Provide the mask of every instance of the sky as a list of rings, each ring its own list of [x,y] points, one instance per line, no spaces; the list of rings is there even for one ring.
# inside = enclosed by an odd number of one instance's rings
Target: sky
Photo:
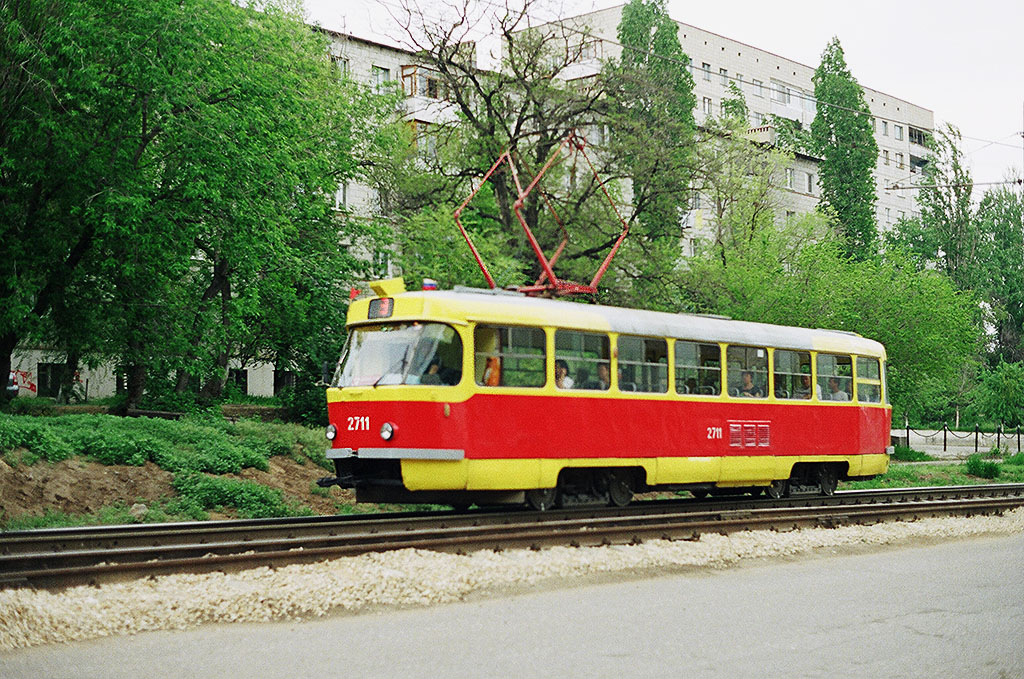
[[[838,36],[853,76],[863,85],[933,110],[937,127],[949,121],[963,133],[965,158],[977,183],[1003,181],[1010,170],[1022,174],[1024,152],[1024,0],[975,0],[969,2],[946,0],[860,0],[856,1],[812,0],[712,0],[699,3],[667,0],[668,13],[672,18],[814,67],[819,63],[821,52],[831,37]],[[329,28],[396,45],[403,34],[390,14],[398,14],[400,0],[304,0],[310,20]],[[621,4],[624,0],[541,0],[537,13],[541,21],[568,17]],[[429,12],[438,12],[449,0],[406,0],[419,2]],[[503,0],[483,0],[479,5],[501,4]]]

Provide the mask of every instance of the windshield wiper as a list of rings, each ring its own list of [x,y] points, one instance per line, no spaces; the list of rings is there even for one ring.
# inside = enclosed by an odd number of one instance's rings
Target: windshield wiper
[[[408,361],[409,350],[413,345],[411,344],[406,350],[402,357],[394,364],[384,371],[378,379],[373,383],[372,388],[378,386],[383,379],[390,375],[399,374],[401,378],[397,384],[402,384],[405,379],[405,372]],[[397,367],[398,373],[393,372]]]

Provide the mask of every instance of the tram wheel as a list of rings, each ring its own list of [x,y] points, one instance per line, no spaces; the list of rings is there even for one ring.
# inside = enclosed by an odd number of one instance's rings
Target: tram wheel
[[[629,504],[633,497],[633,491],[629,473],[621,471],[608,471],[606,481],[608,489],[609,505],[617,507],[623,507]]]
[[[547,489],[533,489],[525,491],[525,498],[528,506],[537,511],[545,511],[553,508],[556,504],[558,497],[558,488],[549,488]]]
[[[788,480],[783,479],[774,481],[765,490],[767,496],[772,499],[780,499],[786,497],[789,493]]]
[[[694,489],[690,491],[691,495],[695,498],[699,500],[706,498],[708,495],[708,489]]]
[[[838,483],[838,475],[834,465],[823,464],[818,467],[818,483],[821,494],[825,496],[831,496],[835,493]]]

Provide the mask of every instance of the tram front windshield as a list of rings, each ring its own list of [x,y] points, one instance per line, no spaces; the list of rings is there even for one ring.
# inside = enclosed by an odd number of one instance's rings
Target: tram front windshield
[[[400,385],[454,385],[460,381],[462,374],[462,342],[457,332],[446,324],[413,322],[409,323],[390,323],[352,328],[331,385],[337,387]]]

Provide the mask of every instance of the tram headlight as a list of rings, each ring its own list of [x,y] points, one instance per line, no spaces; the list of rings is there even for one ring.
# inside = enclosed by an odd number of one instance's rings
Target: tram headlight
[[[385,422],[381,427],[380,431],[380,435],[383,440],[387,441],[391,440],[394,436],[397,430],[396,426],[389,422]]]
[[[333,424],[329,424],[326,429],[325,434],[327,439],[332,441],[336,438],[337,432],[337,427]]]

